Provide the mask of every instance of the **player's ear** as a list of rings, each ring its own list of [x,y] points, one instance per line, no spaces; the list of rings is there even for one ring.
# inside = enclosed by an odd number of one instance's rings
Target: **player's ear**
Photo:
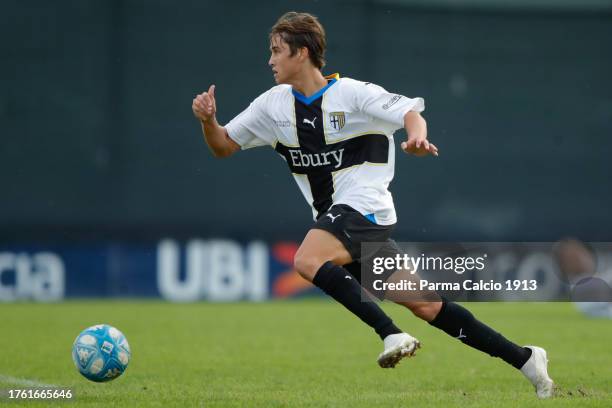
[[[303,62],[309,59],[309,51],[307,47],[301,47],[298,51],[298,55],[300,62]]]

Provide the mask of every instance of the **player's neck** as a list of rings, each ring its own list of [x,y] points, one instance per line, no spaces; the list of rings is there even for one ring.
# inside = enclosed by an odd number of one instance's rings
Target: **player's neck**
[[[321,71],[313,67],[308,69],[303,73],[292,81],[291,80],[290,84],[294,90],[307,97],[311,96],[320,90],[327,85],[327,81],[322,74]]]

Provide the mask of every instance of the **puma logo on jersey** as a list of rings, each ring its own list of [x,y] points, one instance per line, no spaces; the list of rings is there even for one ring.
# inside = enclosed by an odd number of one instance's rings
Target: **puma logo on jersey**
[[[329,165],[333,165],[336,169],[341,167],[344,148],[322,153],[303,153],[301,150],[295,149],[296,150],[288,149],[293,167],[317,167]]]
[[[315,122],[317,118],[315,115],[314,119],[310,120],[309,120],[305,118],[303,119],[303,123],[307,123],[311,125],[314,129],[315,127]]]
[[[327,216],[332,220],[332,224],[335,220],[335,219],[341,216],[341,214],[339,214],[335,216],[330,213],[327,213],[326,216]]]

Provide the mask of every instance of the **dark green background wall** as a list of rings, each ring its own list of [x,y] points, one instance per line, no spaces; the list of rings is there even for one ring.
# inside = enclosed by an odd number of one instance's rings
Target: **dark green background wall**
[[[608,11],[442,7],[415,6],[369,1],[331,1],[319,2],[115,1],[4,1],[0,10],[0,240],[79,240],[105,237],[138,238],[205,236],[230,236],[238,238],[298,239],[310,224],[310,213],[282,160],[269,148],[251,150],[222,161],[210,157],[190,108],[193,96],[216,83],[219,121],[225,123],[273,84],[268,66],[267,31],[281,13],[293,9],[315,12],[328,30],[328,71],[380,84],[394,92],[426,98],[430,138],[442,150],[439,159],[398,156],[396,178],[392,186],[400,220],[396,236],[402,240],[552,240],[568,234],[588,240],[612,240],[612,139],[612,11]]]

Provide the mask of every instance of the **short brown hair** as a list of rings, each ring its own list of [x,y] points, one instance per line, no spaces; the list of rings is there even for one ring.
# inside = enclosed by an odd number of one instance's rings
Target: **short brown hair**
[[[270,41],[275,35],[279,35],[289,46],[292,57],[296,53],[298,49],[304,47],[309,50],[309,57],[314,66],[321,70],[325,65],[325,61],[324,57],[326,49],[326,41],[325,32],[323,27],[318,20],[316,16],[308,13],[296,12],[287,12],[279,18],[272,28],[269,35]]]

